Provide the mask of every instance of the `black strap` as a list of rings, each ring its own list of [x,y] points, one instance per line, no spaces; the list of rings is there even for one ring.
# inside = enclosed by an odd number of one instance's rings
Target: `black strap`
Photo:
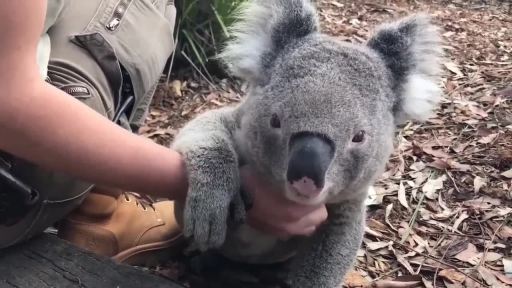
[[[119,119],[123,113],[128,116],[131,115],[133,108],[135,104],[135,99],[133,86],[130,75],[124,67],[120,64],[121,68],[123,81],[122,84],[121,103],[118,108],[117,106],[113,121],[120,125]]]
[[[13,225],[25,216],[36,204],[40,197],[39,193],[24,183],[10,172],[8,166],[0,164],[0,225],[4,225],[8,226]]]

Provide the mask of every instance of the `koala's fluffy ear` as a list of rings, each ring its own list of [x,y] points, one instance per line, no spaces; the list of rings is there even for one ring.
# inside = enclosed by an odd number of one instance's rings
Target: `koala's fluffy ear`
[[[373,36],[368,40],[367,45],[379,54],[387,67],[390,74],[394,92],[397,97],[395,106],[396,122],[400,124],[412,120],[423,121],[428,119],[442,97],[442,91],[437,82],[440,71],[443,54],[441,39],[436,26],[431,23],[430,15],[423,13],[418,13],[388,24],[383,25],[377,28]]]
[[[254,84],[263,80],[266,76],[264,71],[270,67],[277,56],[289,44],[318,31],[319,27],[315,9],[310,0],[250,0],[241,5],[237,13],[237,20],[229,29],[231,38],[217,58],[223,61],[232,75]]]

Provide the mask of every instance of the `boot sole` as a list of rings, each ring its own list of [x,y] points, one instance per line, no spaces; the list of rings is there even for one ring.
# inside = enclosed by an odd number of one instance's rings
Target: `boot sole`
[[[171,257],[181,252],[185,246],[185,242],[183,236],[181,235],[173,239],[163,242],[141,245],[124,251],[112,257],[112,259],[118,262],[129,265],[134,266],[154,267],[160,265]]]

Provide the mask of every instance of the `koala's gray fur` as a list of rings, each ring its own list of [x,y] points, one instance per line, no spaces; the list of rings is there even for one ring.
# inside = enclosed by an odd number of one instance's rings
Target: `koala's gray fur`
[[[364,233],[365,213],[364,202],[368,189],[384,167],[392,150],[395,125],[411,120],[426,121],[441,98],[441,90],[437,85],[442,49],[437,30],[426,14],[418,14],[381,26],[365,44],[357,45],[339,41],[321,33],[313,4],[306,0],[251,0],[240,9],[239,20],[231,28],[231,39],[220,56],[233,75],[250,83],[248,94],[238,106],[221,108],[201,114],[185,126],[177,136],[172,146],[184,156],[189,176],[189,194],[184,208],[176,202],[176,215],[184,229],[185,236],[192,236],[201,249],[219,248],[224,255],[235,260],[254,263],[270,263],[284,260],[295,255],[293,268],[289,278],[293,287],[339,287],[347,271],[353,263]],[[279,238],[259,232],[246,225],[227,225],[230,203],[234,203],[235,220],[244,220],[245,212],[240,193],[239,167],[242,163],[252,165],[258,169],[290,199],[307,204],[327,203],[328,220],[311,238],[294,236]],[[301,156],[308,164],[312,167],[300,167]]]

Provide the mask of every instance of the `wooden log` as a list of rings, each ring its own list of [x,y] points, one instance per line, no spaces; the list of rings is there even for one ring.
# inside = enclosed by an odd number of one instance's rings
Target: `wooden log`
[[[165,278],[145,272],[135,267],[117,263],[110,258],[97,255],[82,249],[54,236],[45,233],[25,243],[8,249],[0,250],[0,288],[8,287],[25,288],[43,288],[52,287],[65,288],[69,287],[112,288],[140,288],[144,287],[159,288],[180,288],[184,287]]]

